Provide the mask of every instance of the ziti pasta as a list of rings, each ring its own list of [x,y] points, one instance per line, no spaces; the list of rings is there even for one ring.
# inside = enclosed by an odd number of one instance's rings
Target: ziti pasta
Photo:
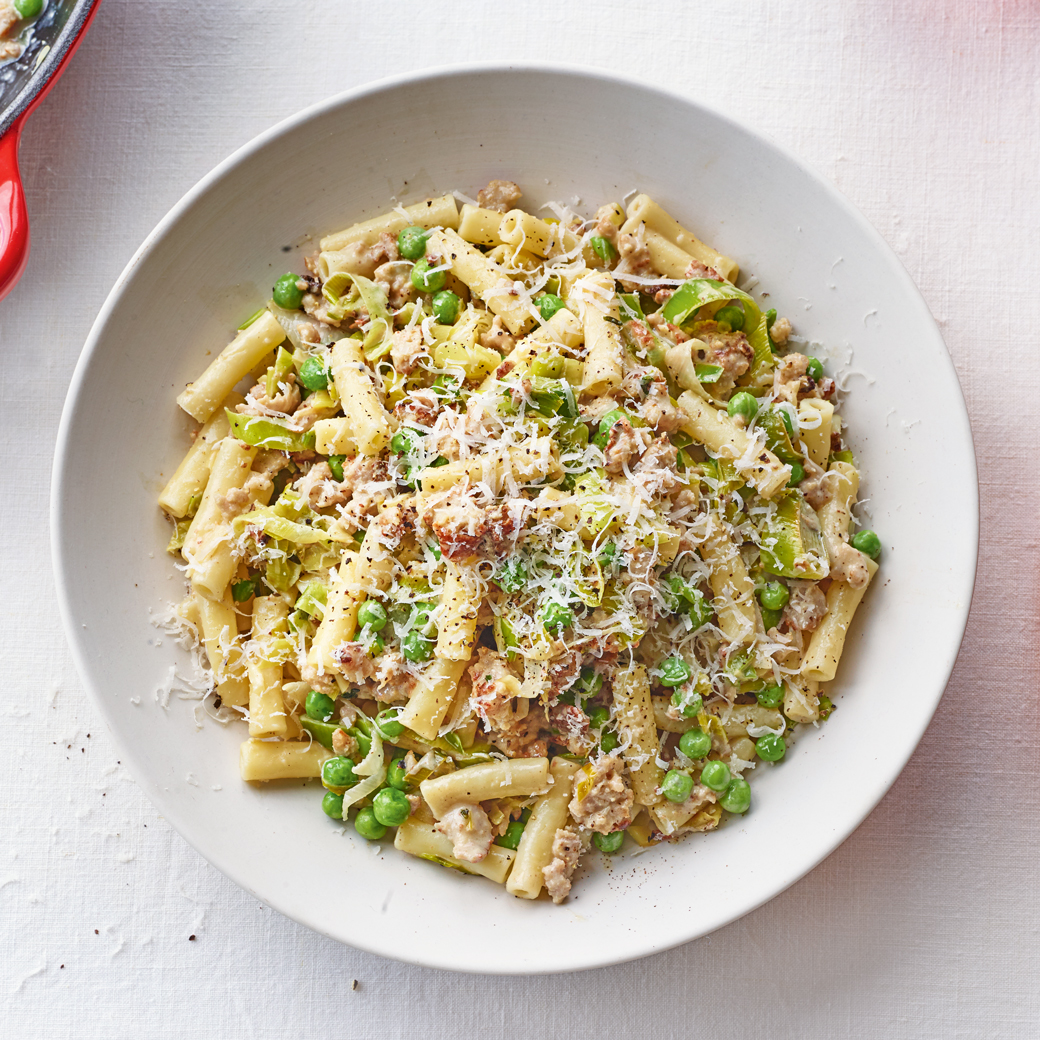
[[[393,211],[325,238],[303,272],[278,278],[270,301],[177,399],[202,428],[159,500],[176,528],[168,550],[184,559],[191,590],[181,615],[195,628],[211,665],[214,698],[249,724],[239,763],[244,781],[321,777],[324,812],[374,841],[394,827],[399,850],[499,882],[519,898],[566,897],[574,869],[589,845],[613,854],[630,835],[641,846],[711,829],[750,806],[749,771],[782,759],[793,727],[823,720],[833,707],[820,685],[834,679],[851,619],[877,569],[878,537],[850,530],[859,481],[830,379],[817,359],[792,350],[792,326],[736,287],[737,264],[699,240],[646,195],[601,207],[589,221],[558,205],[550,218],[521,210],[517,185],[497,180],[460,208],[452,194]]]

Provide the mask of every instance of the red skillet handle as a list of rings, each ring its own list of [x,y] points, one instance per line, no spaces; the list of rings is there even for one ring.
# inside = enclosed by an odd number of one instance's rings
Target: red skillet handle
[[[25,120],[46,95],[64,71],[83,38],[97,11],[99,4],[94,3],[60,62],[51,73],[47,82],[24,112],[10,127],[0,141],[0,302],[12,290],[25,269],[29,253],[29,226],[24,192],[17,161],[19,143]]]
[[[29,225],[24,192],[18,166],[18,149],[25,116],[21,116],[0,140],[0,301],[4,298],[17,282],[24,270],[28,260],[29,250]]]

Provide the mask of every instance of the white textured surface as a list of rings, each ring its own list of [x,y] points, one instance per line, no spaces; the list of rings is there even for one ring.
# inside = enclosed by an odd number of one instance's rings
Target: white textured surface
[[[397,5],[325,2],[293,9],[284,3],[107,0],[65,79],[29,123],[22,150],[35,245],[24,281],[0,307],[4,495],[0,515],[4,608],[0,759],[0,1035],[21,1037],[398,1035],[457,1036],[492,1026],[500,1035],[535,1037],[624,1031],[657,1037],[1030,1037],[1040,1019],[1040,899],[1035,881],[1040,820],[1037,772],[1037,425],[1020,422],[1040,388],[1035,325],[1027,310],[1040,274],[1036,170],[1040,164],[1040,83],[1035,75],[1040,13],[1030,4],[724,3],[706,5],[593,3],[516,5],[499,16],[475,3]],[[938,319],[960,372],[975,430],[982,485],[983,534],[978,585],[968,635],[946,697],[917,754],[888,797],[853,837],[817,870],[772,903],[709,938],[645,961],[575,976],[515,980],[460,977],[406,967],[330,943],[274,914],[212,870],[166,826],[125,775],[72,669],[53,603],[46,533],[47,474],[62,398],[80,345],[112,282],[147,231],[196,179],[254,134],[313,100],[389,73],[477,57],[514,57],[614,67],[722,106],[797,151],[847,194],[900,254]],[[566,119],[566,112],[533,113],[532,133],[540,119]]]

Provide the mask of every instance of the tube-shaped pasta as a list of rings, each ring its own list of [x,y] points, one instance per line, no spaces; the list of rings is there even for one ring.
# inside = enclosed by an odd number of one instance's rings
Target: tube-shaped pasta
[[[439,820],[454,806],[461,803],[475,803],[490,799],[515,796],[525,797],[542,793],[549,788],[549,759],[543,758],[514,759],[482,763],[458,769],[442,776],[425,780],[420,785],[421,795]]]
[[[459,212],[458,233],[461,238],[470,243],[488,247],[496,247],[502,245],[503,241],[499,234],[499,229],[502,222],[502,214],[494,210],[490,210],[464,203]]]
[[[818,681],[804,676],[789,676],[784,686],[784,713],[796,723],[810,723],[816,721],[819,715]]]
[[[829,681],[835,677],[849,628],[855,613],[871,580],[878,569],[878,564],[864,555],[863,559],[869,575],[867,583],[857,589],[842,581],[833,581],[827,593],[828,612],[813,633],[803,659],[801,671],[803,676],[820,682]]]
[[[432,825],[410,818],[398,827],[394,842],[395,848],[418,857],[428,859],[470,874],[482,876],[500,884],[504,883],[516,856],[516,852],[497,845],[491,846],[485,859],[475,863],[458,860],[453,855],[454,849],[452,841],[446,836],[434,830]]]
[[[791,476],[791,468],[782,463],[764,444],[758,444],[723,411],[713,407],[692,391],[686,391],[679,396],[678,405],[689,421],[683,429],[717,455],[733,460],[737,470],[764,498],[769,498],[786,486]]]
[[[358,450],[354,436],[351,419],[344,417],[338,417],[318,420],[313,427],[315,435],[315,450],[323,455],[356,455]]]
[[[235,562],[231,548],[231,526],[222,508],[222,501],[232,489],[242,488],[250,477],[252,463],[258,450],[228,436],[221,440],[213,460],[210,476],[197,512],[186,534],[182,554],[188,563],[187,576],[194,586],[212,599],[221,600],[235,568]]]
[[[424,469],[419,475],[423,494],[427,495],[449,489],[461,481],[486,482],[496,493],[509,476],[521,484],[549,476],[553,480],[563,472],[558,457],[558,449],[551,437],[539,437],[530,441],[526,446],[492,450],[441,466]]]
[[[799,434],[806,447],[808,456],[816,465],[826,468],[831,449],[830,444],[834,410],[833,402],[809,398],[799,404],[799,420],[814,427],[810,429],[802,429]],[[813,425],[818,421],[818,425]]]
[[[500,318],[514,335],[525,332],[535,321],[530,295],[522,283],[510,280],[503,270],[475,247],[466,242],[452,230],[433,231],[427,243],[427,254],[430,258],[439,257],[441,263],[449,263],[454,274]]]
[[[831,478],[834,482],[832,497],[819,511],[821,530],[832,566],[836,565],[840,546],[848,541],[851,519],[851,510],[856,500],[859,484],[859,474],[857,469],[849,463],[835,462],[828,471],[836,475]]]
[[[395,210],[356,224],[321,239],[320,246],[323,254],[336,252],[354,243],[370,245],[378,241],[383,233],[388,232],[395,235],[408,225],[429,228],[440,226],[454,228],[459,226],[459,213],[454,195],[448,195],[432,198],[404,207],[404,213]]]
[[[556,236],[555,227],[536,217],[522,210],[515,209],[508,212],[501,218],[499,236],[502,242],[515,247],[522,247],[539,257],[546,257]]]
[[[210,364],[197,380],[189,384],[177,398],[178,405],[199,422],[207,422],[239,381],[249,374],[270,351],[284,341],[286,334],[276,318],[265,310],[258,319],[239,333],[235,338]]]
[[[537,355],[555,346],[573,350],[582,342],[583,334],[581,323],[572,311],[562,308],[552,316],[549,321],[534,330],[516,344],[514,348],[503,360],[502,365],[508,365],[508,373],[523,371]],[[497,378],[496,371],[490,374],[479,388],[479,393],[486,393],[492,388]]]
[[[225,412],[226,408],[233,409],[245,400],[241,395],[233,392],[223,401],[222,405],[201,428],[196,435],[193,443],[159,496],[159,506],[172,517],[181,518],[187,514],[192,498],[202,494],[208,481],[212,459],[217,445],[228,433],[229,423]]]
[[[554,488],[544,488],[533,501],[532,517],[539,521],[547,520],[552,527],[566,531],[578,530],[582,525],[581,503],[577,497]]]
[[[728,642],[742,644],[753,638],[758,624],[754,596],[754,585],[738,549],[722,524],[712,516],[707,536],[699,548],[700,555],[709,568],[709,583],[712,589],[719,626]]]
[[[435,650],[436,657],[454,661],[466,661],[470,659],[475,641],[477,618],[482,596],[470,571],[463,572],[456,564],[445,560],[446,572],[440,599],[438,622],[438,637]]]
[[[316,741],[270,741],[251,738],[241,744],[239,762],[241,778],[246,781],[268,781],[286,779],[316,778],[321,776],[321,768],[326,759],[332,756],[332,752]]]
[[[243,706],[249,702],[249,688],[241,645],[237,638],[238,632],[235,608],[229,587],[225,587],[223,596],[218,602],[199,592],[193,594],[194,607],[197,614],[200,635],[222,702],[232,706]]]
[[[288,603],[280,595],[260,596],[254,598],[252,638],[247,668],[249,681],[249,732],[251,737],[284,736],[287,730],[287,715],[282,694],[283,670],[277,644],[288,634]]]
[[[349,552],[330,577],[323,617],[315,633],[308,656],[308,663],[321,674],[335,672],[338,666],[331,652],[343,642],[351,639],[354,635],[361,598],[355,591],[355,571],[357,564],[357,555]]]
[[[669,278],[683,279],[691,261],[691,255],[659,233],[651,229],[644,228],[643,239],[649,253],[651,265],[655,271]]]
[[[627,208],[627,218],[620,231],[632,234],[642,222],[647,229],[658,233],[703,264],[714,269],[732,283],[739,276],[739,267],[735,262],[703,242],[676,220],[648,195],[640,194],[633,199]]]
[[[553,781],[552,787],[535,802],[531,815],[524,829],[506,886],[511,895],[527,899],[537,898],[544,884],[544,869],[552,862],[552,846],[557,830],[566,826],[569,816],[568,807],[572,794],[574,776],[579,767],[577,763],[556,757],[548,769]]]
[[[419,680],[419,685],[398,719],[402,724],[426,740],[434,740],[452,703],[467,662],[435,658]]]
[[[619,304],[615,294],[613,277],[608,271],[594,271],[582,277],[575,282],[567,298],[568,305],[574,305],[582,325],[586,351],[582,391],[585,396],[598,396],[611,393],[621,385],[623,351],[619,323]]]
[[[383,404],[370,375],[359,341],[345,337],[335,343],[331,357],[331,367],[334,383],[345,415],[349,422],[353,437],[361,453],[375,456],[384,448],[392,434],[392,421]]]
[[[648,675],[643,665],[634,665],[628,669],[618,673],[614,681],[614,700],[615,720],[624,750],[622,754],[628,764],[635,800],[646,807],[654,806],[661,801],[660,787],[663,772],[656,762],[659,755],[659,749]]]

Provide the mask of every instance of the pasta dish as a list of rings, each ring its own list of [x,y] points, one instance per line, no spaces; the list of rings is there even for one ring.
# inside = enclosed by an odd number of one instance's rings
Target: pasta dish
[[[794,728],[823,721],[834,708],[824,685],[834,679],[852,617],[877,570],[881,541],[852,520],[860,477],[845,439],[836,386],[819,359],[798,351],[791,323],[738,287],[738,265],[697,238],[647,195],[601,206],[589,220],[560,204],[525,212],[515,183],[494,180],[472,200],[458,192],[393,210],[324,238],[303,271],[279,277],[267,302],[176,401],[201,427],[158,502],[175,527],[168,549],[180,560],[191,589],[178,614],[205,650],[216,708],[249,725],[239,756],[243,781],[320,778],[324,813],[375,842],[389,833],[402,852],[503,884],[515,897],[565,899],[581,856],[592,847],[606,854],[708,831],[751,806],[750,774],[783,760]]]

